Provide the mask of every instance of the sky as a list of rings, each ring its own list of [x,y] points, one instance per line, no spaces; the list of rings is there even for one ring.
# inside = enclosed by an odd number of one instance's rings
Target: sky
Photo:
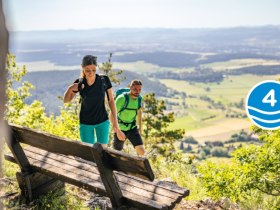
[[[226,27],[249,26],[280,25],[280,0],[3,0],[4,11],[8,30],[13,31],[48,30],[83,29],[108,28],[142,28],[146,27],[151,28],[213,28]]]

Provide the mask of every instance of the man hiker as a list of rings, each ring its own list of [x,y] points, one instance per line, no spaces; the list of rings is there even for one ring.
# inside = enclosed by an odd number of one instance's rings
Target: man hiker
[[[125,134],[126,138],[123,140],[118,139],[117,135],[114,133],[114,144],[113,142],[114,149],[121,151],[123,148],[125,140],[128,139],[133,145],[138,155],[144,155],[145,151],[144,150],[143,142],[141,137],[142,123],[142,98],[140,94],[142,87],[142,82],[139,80],[132,80],[129,86],[129,89],[121,89],[116,92],[116,102],[115,100],[117,111],[117,115],[119,126],[121,131]]]

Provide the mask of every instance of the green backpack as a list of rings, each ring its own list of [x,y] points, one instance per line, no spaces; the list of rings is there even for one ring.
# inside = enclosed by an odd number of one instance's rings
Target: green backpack
[[[119,95],[123,94],[125,97],[125,101],[124,105],[118,113],[119,113],[126,109],[131,110],[135,110],[137,111],[140,107],[141,109],[142,97],[140,94],[138,97],[138,105],[137,109],[135,109],[127,108],[127,107],[129,103],[129,97],[130,99],[129,95],[130,89],[128,88],[120,88],[122,89],[118,89],[115,94],[115,100]]]

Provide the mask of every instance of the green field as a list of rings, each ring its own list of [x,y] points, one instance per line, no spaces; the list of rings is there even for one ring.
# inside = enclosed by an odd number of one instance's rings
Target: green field
[[[172,88],[178,91],[184,92],[188,95],[192,95],[197,97],[202,96],[207,96],[211,98],[216,102],[220,101],[226,104],[230,103],[239,102],[242,98],[246,99],[248,92],[253,86],[259,82],[266,80],[274,80],[280,77],[280,75],[256,76],[258,75],[240,75],[236,76],[230,76],[226,77],[223,81],[218,84],[216,83],[198,83],[190,84],[189,82],[176,80],[164,79],[159,81],[164,84],[168,87]],[[206,88],[210,88],[210,91],[206,91]]]
[[[206,101],[198,99],[201,96],[207,96],[216,102],[219,102],[227,108],[229,104],[240,102],[242,98],[246,102],[247,94],[252,87],[259,82],[266,80],[274,80],[280,77],[280,75],[259,76],[253,75],[241,75],[237,76],[229,76],[219,83],[210,83],[206,84],[202,83],[191,83],[184,81],[166,79],[159,81],[168,87],[186,93],[189,97],[185,100],[188,107],[185,111],[186,115],[176,115],[176,121],[169,127],[173,129],[184,128],[187,135],[191,135],[201,142],[208,140],[211,141],[228,139],[232,134],[241,130],[242,129],[249,131],[249,127],[253,124],[246,118],[229,118],[225,117],[226,111],[221,109],[209,108],[210,104]],[[245,110],[235,108],[231,108],[231,110],[237,111],[245,114]],[[175,115],[178,109],[174,109]],[[206,90],[208,87],[209,91]]]
[[[240,68],[255,66],[260,65],[280,65],[280,62],[277,60],[273,60],[255,59],[235,59],[231,60],[223,62],[216,62],[203,65],[205,67],[209,67],[216,71],[224,71],[225,69],[230,70],[234,70]]]
[[[125,62],[119,63],[121,62],[114,62],[113,65],[115,66],[113,67],[118,69],[130,71],[142,73],[149,73],[163,71],[171,71],[175,72],[182,71],[189,71],[189,72],[194,70],[194,68],[177,68],[167,67],[163,67],[142,61],[138,61],[136,62]]]

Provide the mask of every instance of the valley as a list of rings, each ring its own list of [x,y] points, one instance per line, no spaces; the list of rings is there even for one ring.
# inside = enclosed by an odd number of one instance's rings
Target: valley
[[[243,129],[249,132],[251,124],[246,115],[245,108],[246,98],[249,90],[256,84],[264,80],[274,80],[280,78],[280,62],[279,27],[264,27],[219,29],[123,29],[71,31],[19,32],[11,35],[11,52],[15,54],[19,65],[25,65],[28,71],[25,79],[31,82],[35,87],[29,102],[35,99],[42,101],[47,113],[59,114],[59,107],[63,106],[62,101],[57,97],[62,96],[67,86],[79,76],[80,68],[80,59],[85,54],[93,54],[98,56],[99,65],[107,61],[109,53],[113,53],[112,62],[114,70],[123,70],[123,75],[127,78],[119,85],[113,84],[114,90],[127,85],[131,79],[141,79],[143,83],[143,94],[154,92],[158,98],[164,100],[167,108],[166,112],[175,112],[176,121],[170,125],[171,129],[180,128],[185,129],[185,136],[192,136],[200,142],[221,140],[226,141],[234,134]],[[269,41],[266,34],[270,34]]]

